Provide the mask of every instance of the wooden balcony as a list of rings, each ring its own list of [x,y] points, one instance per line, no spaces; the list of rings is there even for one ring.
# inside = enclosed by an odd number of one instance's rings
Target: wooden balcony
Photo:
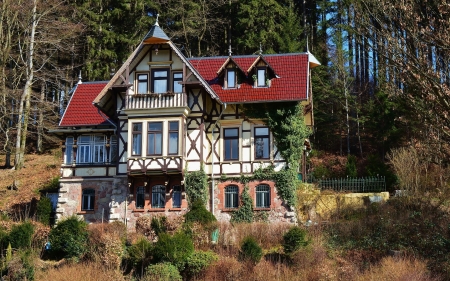
[[[182,173],[184,166],[184,159],[180,156],[160,156],[154,157],[148,156],[150,157],[132,157],[128,159],[128,163],[127,168],[128,174],[155,174],[178,173]]]
[[[128,95],[126,103],[126,109],[146,109],[165,108],[184,107],[188,107],[188,101],[186,93],[166,93],[164,94],[142,94]]]

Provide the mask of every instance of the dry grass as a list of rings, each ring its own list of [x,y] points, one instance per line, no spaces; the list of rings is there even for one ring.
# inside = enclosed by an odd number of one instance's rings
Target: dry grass
[[[0,210],[6,210],[14,205],[27,203],[40,196],[36,191],[53,178],[59,175],[60,165],[60,149],[56,149],[47,154],[40,155],[34,154],[27,154],[25,157],[25,167],[18,171],[11,169],[0,169]],[[8,186],[12,184],[16,180],[20,183],[17,191],[7,189]],[[5,155],[0,155],[0,164],[3,165],[5,160]]]
[[[440,280],[431,277],[425,262],[412,258],[405,257],[403,258],[385,257],[387,258],[382,259],[380,263],[372,267],[366,272],[360,276],[359,276],[357,280],[362,281],[370,281],[374,280],[381,281],[423,281]]]
[[[125,281],[132,280],[131,277],[123,276],[122,272],[115,270],[109,270],[104,267],[101,263],[79,263],[77,264],[70,264],[62,266],[58,268],[52,268],[45,270],[37,272],[35,276],[35,281],[45,281],[49,280],[56,281],[65,281],[69,280],[74,281],[108,281],[112,280],[119,281]]]

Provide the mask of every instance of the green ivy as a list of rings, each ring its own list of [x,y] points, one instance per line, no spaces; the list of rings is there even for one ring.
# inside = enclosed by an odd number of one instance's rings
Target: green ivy
[[[303,152],[304,141],[311,133],[310,129],[305,125],[303,111],[303,106],[297,102],[279,102],[281,103],[260,104],[256,105],[252,104],[244,104],[241,108],[247,117],[257,119],[261,119],[269,128],[273,135],[278,149],[281,155],[287,162],[286,168],[278,172],[273,171],[273,167],[256,170],[252,177],[246,177],[246,182],[257,179],[260,180],[267,180],[271,179],[275,181],[279,196],[290,206],[296,206],[296,200],[295,191],[298,184],[297,172],[302,158]]]
[[[207,176],[202,165],[199,171],[185,172],[185,187],[189,206],[191,206],[195,201],[200,200],[205,204],[207,203],[208,189],[207,191],[208,185]]]
[[[247,185],[244,189],[244,190],[241,195],[240,205],[239,209],[233,212],[231,218],[231,222],[233,223],[237,223],[244,222],[249,223],[253,222],[253,201],[249,194]]]

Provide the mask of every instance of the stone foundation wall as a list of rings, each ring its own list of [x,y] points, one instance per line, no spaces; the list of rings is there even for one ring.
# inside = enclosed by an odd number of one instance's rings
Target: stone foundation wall
[[[269,222],[282,222],[296,224],[297,220],[295,211],[293,207],[289,208],[279,196],[278,196],[276,187],[274,181],[252,181],[247,184],[248,188],[249,194],[253,201],[254,212],[256,216],[260,212],[266,212]],[[239,189],[239,195],[243,192],[245,185],[239,182],[231,181],[226,181],[217,183],[214,190],[214,214],[219,221],[230,221],[233,209],[228,209],[224,207],[225,201],[225,188],[229,185],[236,185]],[[270,208],[256,208],[256,186],[261,184],[269,185],[270,189]]]

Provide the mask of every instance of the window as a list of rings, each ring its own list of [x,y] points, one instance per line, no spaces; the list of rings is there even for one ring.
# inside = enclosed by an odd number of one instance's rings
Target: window
[[[164,208],[165,206],[165,186],[163,185],[157,185],[152,187],[152,208]]]
[[[78,147],[77,152],[77,158],[76,162],[81,164],[96,163],[104,163],[106,159],[106,137],[103,135],[84,135],[79,137],[78,138],[77,143]]]
[[[137,93],[140,94],[146,94],[148,91],[148,74],[137,74]]]
[[[255,155],[255,159],[269,159],[270,155],[269,154],[269,129],[266,127],[256,127],[254,130],[254,135]]]
[[[132,126],[132,155],[141,155],[142,135],[142,123],[133,123]]]
[[[136,197],[136,203],[135,205],[137,209],[141,209],[144,208],[145,202],[145,187],[143,186],[139,186],[138,188],[137,186]]]
[[[238,199],[239,191],[238,186],[234,185],[230,185],[225,188],[225,208],[237,208],[238,206]]]
[[[114,163],[118,161],[118,151],[117,136],[113,135],[110,140],[110,156],[109,161],[112,163]]]
[[[227,160],[238,160],[239,158],[239,129],[237,128],[227,128],[223,130],[224,134],[224,159]]]
[[[156,70],[152,70],[152,92],[155,93],[166,93],[168,90],[169,83],[168,76],[168,70],[160,69],[154,69]]]
[[[267,185],[260,185],[256,186],[256,207],[259,208],[269,208],[270,206],[270,187]]]
[[[234,69],[228,69],[227,72],[227,87],[230,88],[235,88],[236,86],[236,73]]]
[[[257,69],[257,83],[258,87],[262,87],[266,86],[265,77],[265,69]]]
[[[82,203],[81,210],[85,211],[89,211],[94,210],[95,196],[95,190],[93,189],[83,189],[82,194]]]
[[[174,93],[182,93],[182,85],[178,83],[183,81],[183,74],[180,72],[175,72],[177,73],[173,73],[173,88],[172,88]]]
[[[181,208],[182,194],[181,190],[181,186],[179,185],[175,185],[174,187],[173,185],[172,203],[172,207],[175,208]]]
[[[74,138],[72,137],[68,137],[66,138],[65,147],[66,145],[65,152],[65,158],[64,163],[67,164],[72,164],[73,156],[73,146]]]
[[[177,155],[178,153],[178,143],[179,133],[178,135],[179,127],[179,122],[177,121],[170,121],[169,124],[169,141],[168,154],[173,155]]]
[[[148,147],[147,154],[150,155],[161,155],[162,153],[162,129],[163,125],[162,122],[150,122],[152,123],[148,123]]]

